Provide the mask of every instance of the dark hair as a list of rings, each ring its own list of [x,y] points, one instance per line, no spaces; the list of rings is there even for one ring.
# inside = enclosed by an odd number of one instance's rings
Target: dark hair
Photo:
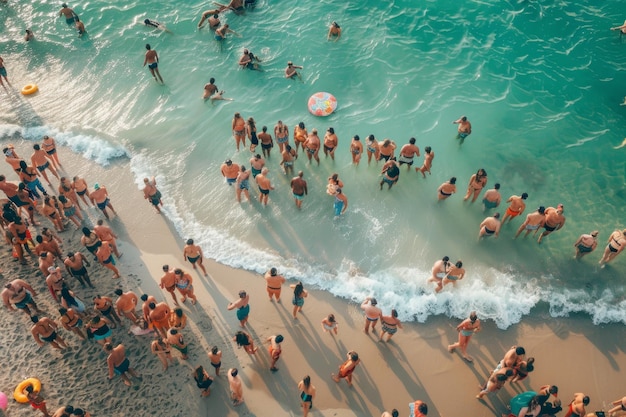
[[[147,301],[148,297],[148,295],[146,294],[142,294],[140,297],[141,300],[143,301]]]
[[[38,243],[42,243],[43,241],[43,237],[41,235],[37,235],[35,238],[35,239]]]
[[[359,141],[360,139],[361,138],[357,135],[354,135],[353,139]]]
[[[304,122],[300,121],[302,122],[299,122],[298,126],[302,129],[306,128],[305,127],[305,126]]]
[[[332,134],[334,134],[334,129],[333,127],[329,127],[328,129],[328,133],[329,132]]]
[[[392,308],[391,313],[392,317],[397,318],[398,316],[397,310],[393,309]]]
[[[411,144],[415,144],[416,140],[413,136],[411,139],[410,137],[409,143]]]
[[[506,370],[504,375],[500,374],[499,376],[504,376],[506,378],[510,377],[514,375],[514,371],[510,368]]]
[[[65,315],[67,313],[67,309],[63,307],[59,308],[58,310],[61,315]]]
[[[494,185],[494,189],[498,190],[499,188],[500,190],[500,185],[501,184],[497,183]]]
[[[302,381],[304,386],[307,388],[311,387],[310,386],[310,376],[308,375],[306,375],[303,379]]]
[[[211,84],[215,82],[215,80],[213,77],[209,79],[211,80],[209,81]]]
[[[399,413],[397,409],[393,409],[391,412],[392,417],[398,417],[399,415]]]
[[[445,262],[448,262],[450,258],[447,256],[445,256],[441,259]]]
[[[545,208],[544,206],[540,206],[537,210],[540,214],[544,214],[545,212]]]
[[[524,192],[521,197],[521,198],[525,200],[526,199],[528,198],[528,194]]]
[[[178,332],[176,329],[170,329],[169,331],[171,335],[175,335],[179,333]]]
[[[426,415],[428,412],[428,408],[427,404],[426,404],[422,402],[418,406],[418,411],[423,414]]]
[[[154,302],[150,302],[148,306],[149,306],[149,308],[153,310],[154,309],[156,308],[156,304]]]
[[[122,289],[119,289],[119,288],[115,290],[114,293],[119,296],[123,294],[123,293]]]
[[[335,321],[335,317],[332,313],[328,315],[328,321],[332,323],[336,322]]]
[[[590,401],[590,397],[588,396],[584,396],[582,401],[584,405],[588,405]]]
[[[147,50],[150,50],[151,48],[150,44],[146,44],[145,47]]]
[[[460,261],[457,261],[455,265],[457,266],[455,267],[461,268],[463,264],[462,261],[458,260]]]
[[[455,178],[457,177],[451,177],[449,181],[450,184],[455,184],[457,179]]]
[[[497,219],[500,217],[500,214],[497,212],[493,214],[493,217]]]
[[[183,316],[183,312],[182,308],[179,307],[174,309],[174,312],[177,317],[182,318]]]
[[[276,268],[272,267],[270,270],[270,272],[271,276],[275,276],[277,275],[277,271]]]
[[[193,239],[188,239],[186,242],[187,245],[190,245],[194,243]]]
[[[551,394],[558,394],[558,386],[555,385],[551,385],[549,388],[548,392]]]
[[[281,335],[277,335],[276,337],[275,335],[275,342],[278,343],[282,343],[284,339],[285,338]]]
[[[83,234],[87,237],[89,237],[91,233],[91,230],[89,228],[85,227],[83,227],[82,230]]]
[[[349,352],[349,353],[351,360],[355,361],[359,359],[358,355],[359,354],[353,351]]]
[[[525,349],[522,347],[516,347],[515,352],[518,355],[524,355],[525,353]]]
[[[250,344],[247,334],[242,331],[238,331],[235,336],[235,340],[238,346],[246,346]]]
[[[232,368],[231,373],[230,371],[230,375],[233,377],[236,377],[238,374],[238,372],[237,368]]]
[[[219,350],[217,346],[213,346],[211,350],[211,351],[213,354],[217,354]]]
[[[34,150],[40,150],[40,146],[37,144],[36,143],[33,147]]]
[[[498,374],[495,378],[499,381],[505,381],[509,378],[508,377],[513,375],[513,371],[509,369],[508,369],[504,375],[502,374]],[[510,374],[510,375],[507,374],[511,373]]]

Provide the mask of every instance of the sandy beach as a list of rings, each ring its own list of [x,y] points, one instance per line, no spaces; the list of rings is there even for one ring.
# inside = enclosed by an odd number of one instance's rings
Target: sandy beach
[[[66,176],[81,175],[91,184],[105,184],[119,216],[108,223],[119,236],[121,280],[112,280],[110,271],[94,263],[89,269],[96,290],[82,289],[70,276],[65,279],[90,308],[94,294],[113,296],[115,288],[153,295],[172,306],[170,295],[158,287],[163,263],[192,272],[198,304],[183,306],[189,322],[183,333],[189,346],[189,360],[176,359],[166,372],[150,350],[151,336],[127,335],[128,324],[113,331],[113,344],[124,343],[132,365],[144,378],[127,388],[119,378],[107,381],[106,355],[95,341],[83,341],[66,330],[59,331],[70,347],[59,353],[47,345],[39,349],[30,334],[31,323],[23,313],[4,310],[0,318],[2,365],[0,389],[11,397],[5,415],[13,417],[39,415],[38,411],[12,400],[13,389],[25,378],[38,377],[43,383],[42,396],[46,399],[50,412],[68,404],[88,410],[95,416],[301,416],[298,383],[306,374],[317,389],[311,416],[380,416],[384,410],[398,409],[401,417],[409,415],[408,403],[420,398],[428,404],[431,416],[501,416],[512,395],[547,384],[559,385],[559,397],[567,405],[575,392],[583,392],[592,398],[587,411],[608,410],[610,402],[625,395],[622,370],[626,365],[624,325],[593,325],[587,316],[554,319],[545,311],[535,311],[531,317],[503,332],[491,322],[483,322],[483,330],[472,338],[468,351],[475,359],[470,365],[457,353],[450,354],[445,347],[457,339],[456,321],[439,316],[424,324],[406,323],[390,343],[379,343],[377,337],[363,333],[364,318],[358,304],[363,300],[343,300],[312,288],[297,322],[291,317],[291,291],[285,284],[282,304],[269,302],[262,276],[211,262],[211,253],[205,253],[208,279],[193,271],[182,255],[183,240],[194,236],[179,237],[170,223],[147,203],[133,181],[128,162],[123,160],[104,168],[63,149],[59,149]],[[528,355],[536,358],[536,369],[522,384],[508,384],[496,395],[488,395],[483,402],[475,399],[479,387],[510,346],[524,346]],[[57,307],[33,261],[25,267],[14,261],[5,242],[0,261],[3,283],[16,278],[24,279],[38,291],[37,302],[50,318],[58,319]],[[243,288],[251,295],[251,310],[248,330],[260,349],[253,358],[237,347],[231,339],[240,327],[234,312],[225,309]],[[213,376],[207,353],[214,344],[223,351],[222,375],[216,378],[209,397],[203,399],[190,374],[195,367],[203,364]],[[356,350],[362,361],[354,374],[354,386],[350,389],[343,380],[338,385],[329,377],[343,361],[348,350]],[[236,408],[230,404],[226,369],[237,366],[244,384],[244,404]],[[283,352],[276,373],[270,372],[266,338],[278,334],[284,335]],[[72,224],[62,235],[64,252],[82,250],[79,233]],[[324,333],[319,322],[332,311],[338,319],[339,335]],[[29,154],[30,142],[14,142],[19,154]],[[86,211],[93,224],[102,216],[92,207]],[[10,181],[18,180],[7,164],[2,171]],[[386,315],[396,306],[380,305]],[[51,226],[48,221],[38,217],[43,226]]]

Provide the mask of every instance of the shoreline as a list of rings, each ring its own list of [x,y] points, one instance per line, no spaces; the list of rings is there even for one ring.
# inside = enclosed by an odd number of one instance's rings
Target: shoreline
[[[210,415],[291,416],[301,415],[296,384],[307,373],[318,390],[311,416],[379,416],[383,410],[399,409],[401,417],[408,415],[407,404],[419,398],[429,404],[429,415],[452,416],[456,415],[497,416],[505,412],[508,400],[518,392],[546,384],[558,384],[563,404],[567,404],[575,392],[584,392],[592,398],[588,411],[598,410],[620,396],[620,370],[626,367],[626,350],[621,344],[626,333],[622,324],[593,325],[587,315],[554,320],[543,307],[503,332],[489,320],[469,344],[468,352],[476,359],[469,365],[457,353],[449,354],[445,347],[457,338],[454,329],[458,322],[441,316],[431,317],[424,323],[406,323],[390,343],[381,343],[363,333],[363,317],[357,304],[311,288],[298,323],[292,319],[289,287],[283,287],[283,304],[269,303],[261,275],[215,263],[205,253],[208,278],[201,277],[182,261],[182,240],[176,233],[172,224],[153,210],[137,188],[127,161],[104,168],[60,147],[61,162],[79,168],[69,176],[82,172],[91,186],[96,182],[106,185],[119,216],[108,223],[120,237],[120,251],[125,253],[118,264],[123,279],[111,280],[109,271],[95,265],[88,269],[99,294],[111,296],[115,288],[150,294],[171,304],[170,295],[157,287],[163,263],[191,272],[199,304],[182,307],[188,316],[188,327],[182,331],[191,349],[188,361],[177,360],[167,371],[162,371],[160,361],[149,352],[150,336],[137,337],[128,335],[125,329],[114,331],[113,343],[125,343],[131,363],[143,376],[143,381],[128,389],[117,377],[110,384],[106,379],[105,355],[95,342],[83,342],[65,330],[59,332],[71,346],[66,352],[53,352],[49,345],[39,350],[30,335],[30,322],[20,313],[3,312],[0,323],[4,345],[9,347],[7,371],[0,377],[0,388],[8,395],[25,377],[38,376],[44,384],[43,395],[51,412],[66,404],[78,405],[96,415],[124,416],[132,412],[177,415]],[[507,384],[503,390],[482,402],[475,399],[477,388],[511,345],[524,345],[529,356],[535,356],[537,368],[522,384]],[[217,377],[209,398],[201,398],[190,373],[201,364],[213,375],[206,353],[215,344],[224,352],[222,374],[231,366],[239,367],[244,385],[244,405],[233,408],[228,401],[228,386],[225,376]],[[255,359],[235,347],[231,339],[239,327],[234,312],[224,309],[242,288],[252,295],[249,330],[259,348]],[[57,319],[56,306],[32,266],[20,267],[5,256],[0,258],[4,279],[22,277],[38,290],[37,300],[50,317]],[[354,387],[349,389],[343,380],[338,385],[330,378],[351,348],[358,352],[362,362],[354,373]],[[285,338],[277,374],[270,373],[266,339],[280,332]],[[332,311],[340,324],[337,338],[323,332],[319,321]],[[33,411],[10,400],[6,416],[32,415]],[[80,250],[77,232],[64,232],[64,249]],[[80,289],[71,278],[65,278],[89,307],[93,291]],[[99,213],[91,208],[88,214],[94,223]],[[393,306],[381,305],[386,315]]]

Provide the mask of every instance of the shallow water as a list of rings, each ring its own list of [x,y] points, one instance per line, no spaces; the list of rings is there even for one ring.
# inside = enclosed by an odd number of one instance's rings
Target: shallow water
[[[129,158],[138,184],[145,175],[156,175],[165,196],[166,212],[183,238],[194,237],[210,256],[226,264],[262,272],[273,265],[290,277],[357,301],[373,293],[385,309],[396,307],[404,319],[424,320],[433,313],[464,317],[471,308],[505,328],[527,315],[538,302],[547,302],[554,317],[577,311],[588,312],[595,323],[626,320],[623,258],[603,270],[596,266],[606,239],[614,228],[624,228],[625,177],[624,150],[612,149],[623,140],[626,108],[618,106],[626,92],[622,79],[626,70],[626,38],[608,30],[626,19],[619,1],[589,2],[476,1],[460,4],[422,0],[381,2],[369,0],[355,4],[304,0],[291,5],[263,1],[242,17],[226,12],[221,19],[242,36],[225,40],[221,52],[209,29],[195,27],[207,2],[171,3],[155,1],[127,1],[123,7],[98,0],[74,7],[89,32],[82,40],[56,15],[59,8],[37,0],[0,6],[1,52],[14,87],[36,81],[41,92],[29,98],[13,92],[0,92],[5,111],[0,116],[0,133],[5,140],[39,140],[44,133],[103,165],[117,158]],[[218,168],[227,157],[249,166],[250,151],[236,152],[230,129],[233,112],[254,117],[259,128],[283,120],[291,130],[300,121],[323,132],[333,126],[340,140],[336,161],[323,158],[320,167],[298,160],[295,168],[304,170],[310,192],[300,213],[293,205],[288,180],[279,170],[277,149],[267,163],[274,186],[269,207],[235,202],[232,188],[225,185]],[[480,205],[461,202],[469,176],[482,166],[489,173],[489,187],[499,181],[503,197],[528,192],[528,210],[564,203],[567,225],[538,246],[532,239],[512,241],[521,218],[503,228],[500,238],[476,243],[478,225],[484,217]],[[378,189],[380,165],[352,167],[348,150],[351,136],[373,133],[378,139],[389,138],[401,146],[414,136],[421,150],[429,144],[435,153],[432,175],[425,179],[403,169],[398,184],[390,191]],[[426,282],[432,263],[444,255],[465,261],[467,279],[435,296]],[[325,194],[326,178],[335,171],[341,175],[350,204],[345,218],[333,220],[332,198]],[[306,109],[307,98],[316,91],[328,91],[336,95],[340,108],[328,118],[314,118]],[[600,231],[600,248],[580,262],[572,261],[574,240],[596,228]],[[145,42],[158,51],[164,86],[156,84],[142,65]],[[236,101],[212,103],[201,100],[202,88],[210,77]],[[260,57],[263,73],[238,69],[236,63],[244,46]],[[437,205],[435,189],[452,176],[458,177],[459,194]],[[465,113],[473,124],[473,134],[460,146],[452,121]],[[283,71],[287,60],[304,66],[303,82],[284,80]],[[345,29],[340,42],[326,42],[327,26],[334,19]],[[165,23],[174,34],[148,29],[139,23],[148,17]],[[31,27],[37,38],[28,44],[21,40],[24,27]]]

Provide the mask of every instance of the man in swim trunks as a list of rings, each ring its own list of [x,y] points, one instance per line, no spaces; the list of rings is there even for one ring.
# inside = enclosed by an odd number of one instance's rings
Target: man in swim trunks
[[[545,211],[545,215],[544,232],[540,235],[538,239],[538,243],[541,243],[544,237],[550,234],[554,231],[559,230],[563,227],[566,220],[563,214],[564,208],[563,204],[558,204],[557,208],[552,207],[548,207]]]
[[[318,155],[321,143],[318,134],[317,129],[313,128],[309,134],[308,134],[307,138],[303,144],[303,148],[305,151],[307,156],[310,163],[312,162],[312,158],[315,158],[319,167],[320,161]]]
[[[123,344],[118,344],[115,348],[111,343],[107,343],[104,345],[104,349],[108,354],[107,360],[108,370],[108,379],[112,380],[115,375],[119,375],[122,379],[125,385],[131,386],[131,381],[127,373],[140,380],[143,378],[132,368],[130,367],[130,363],[125,354],[125,348]]]
[[[622,230],[615,230],[610,236],[606,247],[603,256],[599,262],[604,268],[604,264],[612,261],[619,254],[623,251],[626,244],[626,229]]]
[[[243,388],[241,379],[238,376],[238,372],[237,368],[230,368],[228,371],[228,377],[231,399],[235,407],[243,403]]]
[[[285,144],[288,144],[289,134],[288,128],[280,119],[274,127],[274,135],[278,144],[281,154],[284,150]]]
[[[527,215],[525,222],[521,225],[517,231],[515,238],[516,238],[521,234],[523,230],[526,230],[525,237],[532,231],[534,231],[533,237],[536,234],[538,229],[544,226],[545,222],[545,206],[540,206],[536,211]]]
[[[169,322],[170,310],[167,304],[164,302],[156,303],[152,302],[148,304],[150,311],[148,316],[150,322],[155,330],[160,334],[162,338],[167,338],[167,331],[170,327]]]
[[[138,319],[135,310],[138,303],[138,297],[134,292],[130,291],[124,293],[121,289],[117,288],[114,293],[118,296],[118,298],[115,303],[115,308],[119,317],[123,316],[130,320],[134,325]]]
[[[395,157],[391,157],[383,166],[381,172],[383,176],[379,186],[381,191],[384,183],[387,183],[389,191],[395,183],[396,184],[399,178],[400,170]]]
[[[48,269],[48,274],[45,280],[47,286],[50,292],[57,303],[60,303],[59,297],[62,290],[65,285],[63,276],[62,278],[60,267],[50,266]]]
[[[164,273],[160,280],[160,285],[159,283],[160,288],[165,289],[170,293],[173,299],[175,305],[179,305],[175,291],[176,289],[176,276],[173,270],[171,270],[167,264],[162,266],[162,269]]]
[[[483,212],[489,209],[497,208],[501,202],[501,195],[499,191],[500,187],[500,183],[496,183],[493,189],[487,190],[484,195],[483,201]]]
[[[574,245],[576,251],[575,254],[574,259],[579,259],[595,250],[597,246],[597,241],[598,231],[593,231],[589,234],[584,234],[580,235]]]
[[[104,240],[98,248],[95,255],[99,263],[108,269],[114,272],[113,278],[116,279],[121,277],[120,273],[115,264],[115,260],[113,256],[113,247],[110,242]]]
[[[33,147],[34,151],[31,157],[31,161],[33,166],[37,167],[37,169],[41,174],[47,182],[50,187],[53,187],[47,175],[46,170],[50,170],[55,177],[60,180],[58,173],[56,171],[51,164],[48,154],[41,148],[39,144],[35,144]]]
[[[456,186],[456,177],[451,177],[449,181],[444,183],[440,185],[437,191],[438,201],[440,201],[448,198],[457,191]]]
[[[227,185],[231,186],[235,184],[240,168],[238,164],[234,163],[228,158],[221,166],[221,173],[226,179]]]
[[[6,308],[11,311],[16,311],[16,309],[23,310],[26,315],[31,316],[32,313],[30,309],[31,308],[37,313],[41,313],[36,303],[33,298],[36,296],[36,292],[27,282],[20,279],[15,279],[5,285],[1,295],[2,295],[3,302]]]
[[[269,192],[274,189],[269,178],[267,176],[269,170],[266,166],[262,170],[261,174],[257,175],[255,179],[257,183],[260,193],[259,200],[263,205],[267,206],[269,198]]]
[[[261,173],[263,168],[265,165],[266,161],[262,158],[260,154],[256,154],[249,160],[251,167],[251,171],[253,179],[254,178]]]
[[[471,134],[471,124],[468,120],[466,116],[462,116],[462,117],[451,123],[455,124],[459,124],[458,129],[457,139],[461,139],[461,144],[462,144],[465,138]]]
[[[280,302],[280,298],[282,286],[286,281],[284,277],[278,274],[276,268],[272,268],[266,272],[264,277],[266,281],[266,287],[267,291],[270,301],[273,301],[273,296],[276,300],[276,302]]]
[[[273,372],[279,371],[278,370],[275,365],[279,359],[282,352],[281,345],[284,339],[282,335],[277,335],[271,336],[266,340],[270,343],[269,349],[268,347],[270,358],[271,358],[270,371]]]
[[[289,144],[285,143],[285,147],[281,154],[283,158],[279,164],[283,167],[283,174],[288,175],[289,173],[293,174],[294,170],[294,162],[296,158],[297,160],[297,155],[296,150],[292,148]]]
[[[206,270],[202,263],[203,259],[203,253],[201,248],[199,245],[195,245],[193,239],[188,239],[185,246],[183,250],[183,256],[185,261],[189,261],[192,265],[194,270],[197,269],[196,264],[200,267],[205,277],[208,277]]]
[[[243,53],[238,62],[238,65],[244,69],[248,69],[262,71],[259,67],[258,63],[261,60],[252,53],[247,49],[243,49]]]
[[[297,176],[292,179],[290,184],[297,209],[301,209],[303,197],[308,194],[307,182],[303,178],[303,171],[299,171]]]
[[[32,316],[31,320],[34,324],[31,329],[32,336],[40,347],[44,345],[44,342],[48,342],[53,348],[58,349],[66,348],[68,346],[65,342],[56,332],[58,326],[56,322],[46,317],[39,318],[38,316]]]
[[[150,202],[154,206],[158,213],[161,213],[159,206],[163,206],[161,199],[162,196],[160,191],[156,188],[156,180],[154,176],[152,176],[151,179],[146,178],[145,177],[143,181],[145,186],[143,190],[144,198]]]
[[[69,8],[66,3],[62,3],[62,8],[59,13],[59,17],[63,15],[66,19],[66,24],[71,25],[76,21],[77,15],[73,10],[73,9]]]
[[[396,146],[395,142],[389,139],[385,139],[385,140],[378,142],[378,161],[383,160],[387,161],[394,156],[394,151],[395,153]]]
[[[115,215],[117,215],[115,210],[111,204],[109,199],[107,190],[105,186],[100,186],[97,182],[94,186],[94,190],[89,194],[89,198],[93,205],[97,206],[103,213],[107,219],[110,219],[106,208],[110,208]]]
[[[85,180],[78,176],[74,176],[72,182],[72,187],[76,192],[77,196],[84,202],[87,207],[91,206],[89,205],[90,200],[84,196],[88,194],[88,186]]]
[[[231,33],[235,35],[238,35],[235,31],[231,30],[228,24],[224,24],[222,27],[218,28],[215,32],[215,39],[219,42],[220,48],[220,52],[222,47],[222,43],[221,41],[225,39],[225,38],[228,33]]]
[[[267,133],[267,126],[263,126],[262,128],[262,132],[258,134],[258,138],[261,144],[262,149],[264,157],[269,158],[270,156],[271,149],[273,148],[273,140],[271,135]]]
[[[508,198],[506,202],[510,203],[509,207],[507,208],[504,216],[501,223],[509,222],[515,217],[521,215],[524,211],[526,206],[525,201],[528,197],[528,193],[524,193],[520,196],[514,195]]]
[[[501,226],[500,216],[499,213],[494,213],[493,215],[486,218],[480,223],[479,229],[478,240],[482,239],[480,238],[495,235],[496,239],[498,237]]]
[[[116,243],[117,236],[110,227],[105,225],[103,220],[99,219],[96,226],[94,226],[93,231],[102,242],[108,242],[112,245],[113,252],[117,258],[121,258],[123,254],[118,251]]]
[[[292,61],[288,61],[287,66],[285,69],[285,77],[289,79],[295,79],[295,77],[298,77],[301,81],[302,79],[301,74],[295,70],[298,69],[303,69],[303,66],[298,66],[293,64]]]
[[[68,273],[79,281],[84,288],[86,282],[89,288],[94,288],[89,278],[89,274],[85,265],[92,266],[82,253],[78,252],[68,252],[67,256],[63,262]]]
[[[407,163],[407,170],[409,170],[413,164],[413,160],[415,156],[419,157],[420,153],[419,148],[415,144],[417,140],[413,137],[410,139],[408,144],[403,145],[401,149],[398,161],[400,166]]]
[[[352,139],[350,147],[350,151],[352,158],[352,163],[356,165],[358,165],[360,162],[361,157],[363,153],[363,145],[360,140],[360,138],[358,135],[354,135],[353,139]]]
[[[369,333],[370,325],[373,332],[376,333],[375,327],[377,322],[382,316],[382,310],[377,307],[377,302],[376,298],[372,297],[368,297],[361,303],[361,308],[365,313],[365,323],[364,332],[368,334]]]
[[[241,290],[239,293],[239,298],[236,300],[228,304],[227,310],[237,309],[236,315],[241,327],[245,327],[249,317],[250,306],[249,305],[249,296],[245,291]]]
[[[147,64],[150,72],[157,83],[160,79],[160,83],[165,84],[160,74],[158,67],[159,58],[156,50],[152,50],[150,44],[145,45],[146,51],[143,66]],[[157,78],[158,75],[158,80]]]

